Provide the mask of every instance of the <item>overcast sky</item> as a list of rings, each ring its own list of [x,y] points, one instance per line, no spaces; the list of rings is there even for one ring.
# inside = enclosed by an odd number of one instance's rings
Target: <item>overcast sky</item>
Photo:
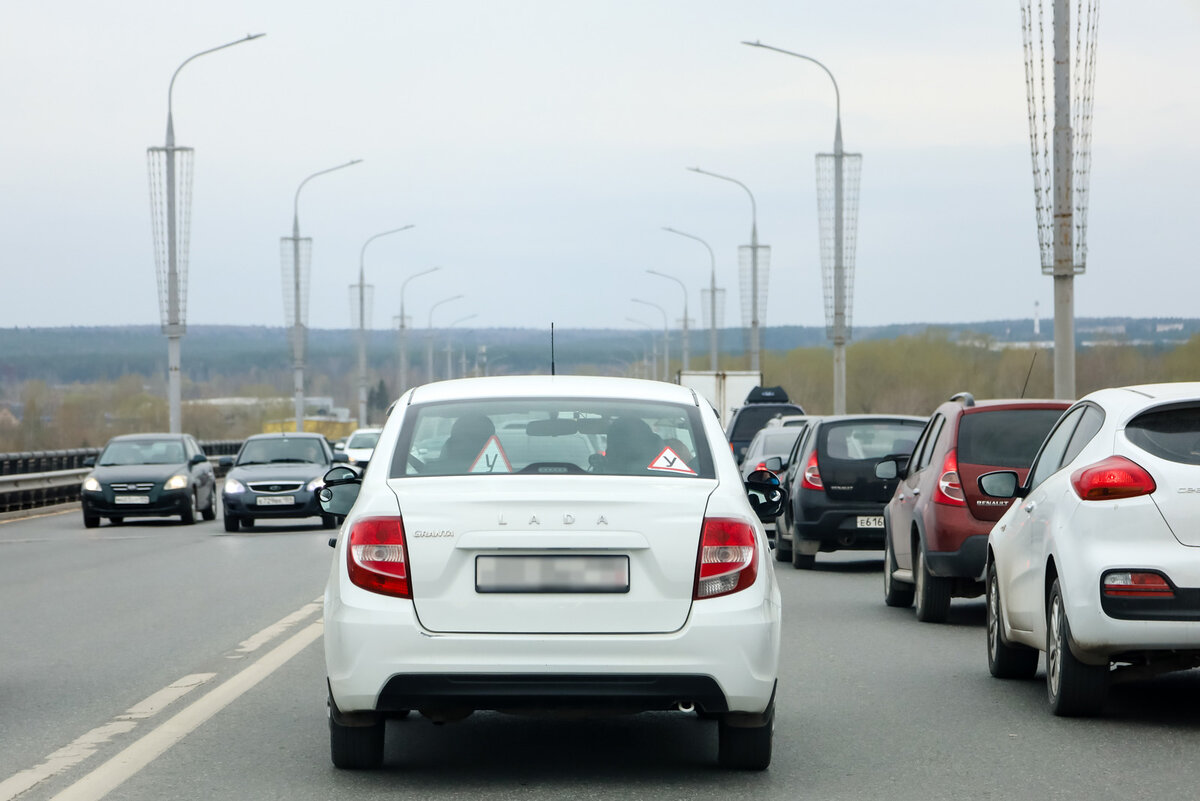
[[[365,252],[366,281],[376,287],[372,327],[391,328],[404,278],[436,264],[442,271],[411,282],[404,303],[417,328],[428,324],[432,304],[461,292],[465,297],[435,310],[434,326],[476,315],[467,326],[633,328],[628,316],[661,326],[659,312],[630,302],[638,296],[681,316],[680,287],[644,271],[658,269],[686,282],[695,327],[710,262],[702,245],[660,230],[667,225],[701,236],[717,251],[717,285],[728,289],[725,324],[738,325],[737,247],[750,241],[750,201],[738,186],[685,171],[692,165],[738,178],[757,197],[759,241],[772,247],[765,325],[823,325],[813,154],[832,150],[835,96],[827,76],[811,63],[739,44],[754,39],[820,59],[840,82],[845,150],[864,154],[852,321],[857,325],[984,320],[1052,315],[1052,280],[1040,274],[1035,227],[1018,0],[838,0],[551,0],[388,2],[265,0],[126,0],[3,4],[0,26],[0,326],[158,324],[145,148],[164,145],[168,79],[187,56],[255,32],[268,36],[195,60],[180,73],[173,92],[176,144],[196,149],[187,323],[284,325],[279,238],[290,235],[296,186],[311,173],[359,157],[364,163],[310,181],[299,198],[300,230],[313,241],[311,327],[349,328],[348,286],[357,280],[360,250],[368,236],[410,223],[415,229],[376,240]],[[1200,317],[1195,231],[1200,217],[1200,102],[1195,55],[1200,29],[1198,0],[1140,0],[1100,4],[1087,273],[1075,283],[1077,316]]]

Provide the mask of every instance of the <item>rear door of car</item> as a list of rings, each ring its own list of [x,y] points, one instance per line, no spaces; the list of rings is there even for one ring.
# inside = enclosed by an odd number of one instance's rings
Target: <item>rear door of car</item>
[[[875,475],[875,466],[888,456],[909,455],[926,421],[880,418],[849,418],[842,420],[826,420],[819,430],[817,444],[818,464],[826,495],[830,501],[846,503],[886,504],[891,497],[899,479],[882,479]]]
[[[964,410],[959,422],[957,445],[958,472],[969,512],[978,520],[992,522],[998,521],[1012,502],[988,497],[979,490],[978,478],[985,473],[1005,469],[1015,470],[1021,482],[1025,480],[1030,466],[1040,446],[1061,415],[1067,404],[1056,406],[1038,406],[1010,408],[976,407]]]

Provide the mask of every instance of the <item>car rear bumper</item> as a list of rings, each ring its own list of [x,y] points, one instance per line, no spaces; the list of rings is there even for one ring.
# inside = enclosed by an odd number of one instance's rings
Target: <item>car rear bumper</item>
[[[146,494],[151,502],[143,504],[118,504],[107,498],[102,492],[81,492],[81,504],[84,515],[102,517],[172,516],[181,514],[190,506],[189,489],[178,490],[155,490]]]
[[[883,505],[871,508],[846,510],[830,508],[822,511],[816,520],[796,521],[796,532],[800,540],[819,543],[819,550],[824,551],[849,550],[883,550],[885,531],[884,527],[860,528],[858,524],[858,517],[882,517]]]
[[[985,567],[987,551],[987,533],[969,537],[963,541],[961,547],[954,551],[942,551],[928,550],[925,554],[925,561],[930,573],[936,576],[951,578],[965,578],[982,580]]]

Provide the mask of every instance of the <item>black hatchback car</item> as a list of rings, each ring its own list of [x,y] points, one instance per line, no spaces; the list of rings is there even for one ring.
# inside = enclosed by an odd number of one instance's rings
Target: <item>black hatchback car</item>
[[[178,515],[184,524],[193,524],[199,514],[207,521],[215,518],[215,479],[213,469],[204,452],[192,436],[185,434],[150,433],[116,436],[108,442],[97,459],[84,462],[93,469],[82,484],[80,495],[84,525],[88,528],[98,527],[101,517],[107,517],[113,525],[119,525],[128,517],[169,517]]]
[[[349,461],[344,453],[334,453],[323,435],[313,433],[298,432],[254,435],[245,440],[236,458],[222,457],[218,463],[228,469],[222,493],[225,531],[237,531],[241,525],[251,529],[257,519],[288,519],[320,517],[325,528],[333,528],[338,524],[335,516],[323,513],[315,492],[323,485],[323,476],[333,463]]]
[[[769,420],[783,416],[805,415],[802,407],[791,402],[782,387],[756,387],[748,396],[744,405],[734,410],[727,425],[726,436],[737,462],[740,466],[744,460],[747,448],[757,432],[766,426]]]
[[[778,561],[791,561],[795,568],[812,568],[817,552],[882,549],[884,545],[883,508],[891,498],[898,480],[878,478],[875,465],[889,458],[908,457],[927,422],[927,418],[901,415],[839,415],[814,418],[791,450],[783,483],[787,487],[789,502],[777,523],[775,556]],[[767,460],[767,469],[778,469],[773,460]]]

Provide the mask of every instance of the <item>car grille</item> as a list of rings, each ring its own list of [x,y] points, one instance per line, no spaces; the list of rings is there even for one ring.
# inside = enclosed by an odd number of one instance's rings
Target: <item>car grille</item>
[[[303,483],[297,482],[257,482],[248,485],[251,490],[261,493],[277,493],[294,492],[302,488]]]
[[[148,482],[126,483],[111,483],[111,489],[115,492],[150,492],[155,486],[154,482]]]

